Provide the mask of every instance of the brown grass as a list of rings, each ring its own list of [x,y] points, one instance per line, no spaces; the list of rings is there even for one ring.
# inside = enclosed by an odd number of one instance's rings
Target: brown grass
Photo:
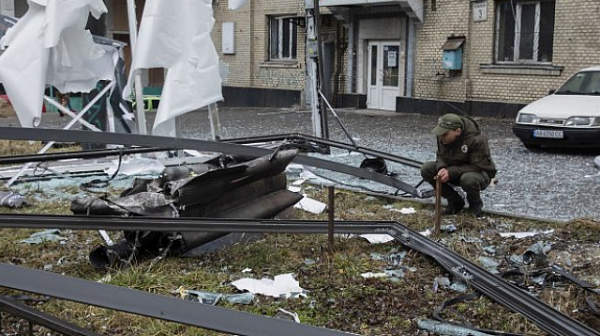
[[[102,242],[97,233],[92,231],[63,232],[69,239],[65,245],[50,243],[28,246],[17,242],[33,232],[29,230],[4,229],[0,233],[0,262],[10,262],[37,269],[52,265],[52,271],[94,281],[111,276],[107,283],[173,297],[172,291],[180,287],[219,293],[233,293],[237,290],[228,283],[242,277],[271,277],[284,273],[294,273],[301,286],[310,292],[307,299],[278,300],[260,295],[251,306],[224,304],[224,307],[273,317],[278,307],[298,313],[303,323],[368,335],[422,335],[415,324],[417,319],[430,317],[434,309],[445,301],[461,295],[445,288],[432,291],[433,278],[448,275],[435,261],[394,242],[373,246],[363,239],[335,237],[335,253],[329,254],[327,236],[321,235],[267,234],[262,240],[247,244],[237,244],[216,252],[195,258],[167,258],[156,263],[146,262],[127,269],[111,270],[106,274],[92,268],[87,260],[87,252]],[[53,299],[35,307],[44,311],[99,333],[110,335],[221,335],[214,332],[65,301]],[[496,235],[487,233],[500,224],[519,229],[546,229],[554,224],[498,217],[479,219],[466,215],[443,218],[443,225],[454,224],[459,228],[454,234],[442,233],[441,237],[452,250],[475,262],[483,253],[483,246],[492,245],[502,247],[503,251],[498,258],[518,251],[522,252],[539,238],[521,240],[503,239]],[[336,219],[396,220],[418,231],[433,227],[433,213],[430,206],[398,201],[341,190],[335,190]],[[454,306],[457,312],[477,327],[531,335],[543,335],[536,325],[486,298],[482,298]],[[584,305],[585,292],[575,286],[567,285],[541,290],[539,297],[557,309],[593,326],[596,320],[576,308]],[[386,262],[371,259],[371,253],[387,254],[393,252],[407,251],[402,264],[417,271],[405,271],[405,277],[396,282],[384,279],[363,279],[360,273],[379,272],[387,266]],[[582,253],[581,262],[572,254],[573,263],[584,268],[572,269],[578,275],[595,276],[598,264],[589,264],[589,256]],[[68,205],[48,202],[26,210],[32,213],[68,213]],[[326,213],[317,216],[296,209],[293,216],[304,219],[326,219]],[[309,189],[310,197],[326,202],[327,190]],[[405,215],[389,210],[389,206],[398,209],[411,206],[417,210],[417,214]],[[597,226],[587,222],[576,222],[568,224],[573,230]],[[553,237],[556,250],[578,244],[574,240],[562,245],[558,244],[560,237]],[[461,237],[482,237],[483,243],[465,242]],[[447,319],[459,321],[460,317],[448,311],[443,314]],[[244,268],[252,268],[253,274],[241,274]],[[56,261],[63,257],[68,262],[58,265]],[[0,290],[4,294],[12,291]],[[118,233],[111,233],[115,239]]]
[[[3,99],[0,99],[0,118],[3,118],[16,116],[16,113],[13,106]]]

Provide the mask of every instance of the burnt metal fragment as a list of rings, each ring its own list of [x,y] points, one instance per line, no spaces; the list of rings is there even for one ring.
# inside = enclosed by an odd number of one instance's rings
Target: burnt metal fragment
[[[153,180],[138,180],[116,200],[110,200],[106,198],[86,198],[72,200],[71,209],[75,215],[147,216],[171,218],[182,217],[243,218],[271,218],[300,200],[303,196],[286,190],[285,168],[295,157],[297,150],[281,150],[272,155],[260,157],[246,162],[236,163],[237,159],[229,158],[225,165],[221,159],[219,165],[205,164],[166,168],[158,178]],[[90,261],[95,267],[102,268],[125,265],[159,256],[180,256],[197,247],[227,235],[228,231],[220,232],[179,232],[173,229],[173,232],[139,231],[125,231],[123,240],[111,246],[101,246],[90,252]]]

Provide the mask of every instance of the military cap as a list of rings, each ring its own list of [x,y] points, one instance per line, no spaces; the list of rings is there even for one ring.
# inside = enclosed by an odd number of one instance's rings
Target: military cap
[[[441,136],[445,134],[449,131],[458,129],[463,127],[463,121],[461,117],[455,114],[450,113],[444,115],[439,118],[437,126],[433,129],[432,133],[437,136]]]

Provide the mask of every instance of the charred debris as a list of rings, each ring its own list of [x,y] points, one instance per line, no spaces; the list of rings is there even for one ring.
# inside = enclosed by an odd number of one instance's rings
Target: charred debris
[[[182,217],[229,218],[243,218],[264,219],[271,218],[298,202],[303,196],[286,189],[287,183],[284,170],[296,155],[297,150],[284,150],[273,155],[250,159],[239,156],[222,156],[206,163],[165,168],[157,179],[136,179],[132,187],[126,190],[116,200],[103,197],[91,197],[74,199],[71,204],[71,210],[76,215],[109,216],[145,216],[174,218]],[[124,240],[110,246],[101,246],[91,252],[90,261],[94,266],[103,268],[159,256],[179,256],[197,247],[226,235],[228,233],[128,231],[124,231]]]

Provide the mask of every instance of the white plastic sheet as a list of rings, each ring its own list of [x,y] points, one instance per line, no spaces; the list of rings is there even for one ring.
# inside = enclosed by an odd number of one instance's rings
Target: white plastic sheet
[[[97,18],[108,10],[102,0],[28,0],[29,10],[5,35],[0,44],[5,51],[0,58],[0,80],[3,84],[23,127],[37,126],[41,119],[44,89],[46,84],[50,84],[62,92],[88,92],[94,88],[99,80],[112,80],[114,76],[114,68],[111,55],[103,48],[93,42],[90,32],[84,29],[90,14]]]
[[[210,36],[214,21],[211,0],[178,0],[176,7],[171,0],[148,0],[145,5],[132,64],[132,71],[144,68],[166,68],[167,72],[160,103],[153,127],[153,135],[176,136],[173,118],[223,99],[221,89],[221,81],[218,56]],[[129,99],[132,91],[133,71],[129,79],[129,84],[124,93],[124,98]]]
[[[246,290],[254,294],[261,294],[279,298],[283,298],[296,297],[304,294],[305,290],[299,286],[299,282],[295,280],[292,274],[288,273],[275,276],[273,280],[267,278],[263,278],[259,280],[255,279],[247,278],[240,279],[231,283],[234,286],[240,290]]]
[[[395,239],[391,236],[386,234],[364,234],[359,236],[369,241],[369,243],[374,244],[381,244],[389,242],[394,240]]]
[[[294,205],[294,208],[304,210],[314,214],[320,214],[324,212],[327,207],[328,206],[324,203],[310,198],[305,194],[303,198],[298,202]]]

